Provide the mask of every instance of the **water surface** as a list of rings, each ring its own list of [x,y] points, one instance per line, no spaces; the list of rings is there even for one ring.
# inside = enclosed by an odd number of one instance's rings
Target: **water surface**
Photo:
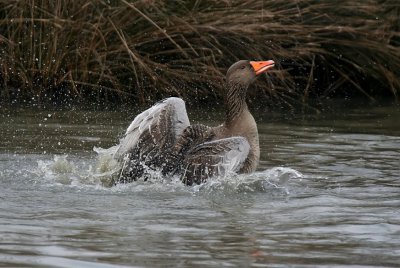
[[[34,109],[2,110],[0,118],[0,266],[7,267],[289,267],[398,266],[400,259],[400,112],[398,107],[338,109],[333,113],[302,115],[289,119],[274,116],[266,111],[258,110],[253,113],[259,124],[261,155],[260,167],[255,174],[214,179],[200,186],[185,187],[175,178],[165,179],[155,178],[149,182],[140,182],[112,187],[106,186],[113,163],[106,149],[116,144],[134,116],[134,111],[46,111]],[[216,125],[221,117],[218,113],[194,111],[191,115],[192,121]]]

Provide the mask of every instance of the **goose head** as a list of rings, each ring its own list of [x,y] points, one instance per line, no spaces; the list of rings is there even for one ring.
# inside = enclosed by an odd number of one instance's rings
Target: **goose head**
[[[226,76],[226,80],[228,84],[233,85],[238,85],[246,89],[256,78],[256,77],[274,67],[274,60],[262,61],[256,61],[240,60],[232,65],[228,70]]]

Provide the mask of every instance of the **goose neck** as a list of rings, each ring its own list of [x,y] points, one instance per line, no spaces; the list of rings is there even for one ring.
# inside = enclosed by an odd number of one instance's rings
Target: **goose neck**
[[[232,83],[227,83],[227,93],[225,99],[226,118],[226,122],[228,125],[240,116],[244,112],[248,111],[248,108],[246,102],[246,95],[247,87],[240,84]]]

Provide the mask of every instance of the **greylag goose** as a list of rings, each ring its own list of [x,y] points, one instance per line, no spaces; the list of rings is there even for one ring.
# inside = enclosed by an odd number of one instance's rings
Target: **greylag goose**
[[[159,170],[164,175],[179,175],[185,185],[199,184],[214,176],[223,176],[230,172],[243,173],[250,173],[256,170],[259,160],[260,153],[257,126],[253,117],[249,111],[245,100],[248,86],[254,81],[256,77],[270,69],[274,66],[274,61],[254,61],[242,60],[233,64],[228,70],[226,76],[226,87],[225,104],[226,114],[225,121],[221,126],[211,127],[199,124],[190,125],[184,102],[181,98],[171,97],[163,100],[136,116],[128,128],[124,137],[121,141],[118,149],[114,156],[121,164],[121,169],[116,183],[122,183],[134,181],[140,178],[146,179],[149,170]]]

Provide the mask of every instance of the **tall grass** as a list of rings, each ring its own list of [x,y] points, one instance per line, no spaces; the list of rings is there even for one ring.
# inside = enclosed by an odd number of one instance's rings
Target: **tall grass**
[[[2,0],[0,4],[0,94],[3,101],[34,99],[38,102],[59,102],[70,98],[112,101],[116,99],[131,100],[142,104],[169,95],[178,95],[190,100],[200,100],[204,98],[220,98],[223,94],[223,78],[226,68],[237,59],[274,59],[278,64],[266,82],[259,83],[253,94],[285,102],[305,102],[314,97],[323,98],[338,94],[342,96],[358,93],[372,100],[377,96],[388,95],[397,100],[400,89],[400,5],[397,0],[327,0],[323,1],[313,0],[230,1],[208,0],[177,1],[127,0],[118,1],[106,0],[76,1],[71,0]]]

